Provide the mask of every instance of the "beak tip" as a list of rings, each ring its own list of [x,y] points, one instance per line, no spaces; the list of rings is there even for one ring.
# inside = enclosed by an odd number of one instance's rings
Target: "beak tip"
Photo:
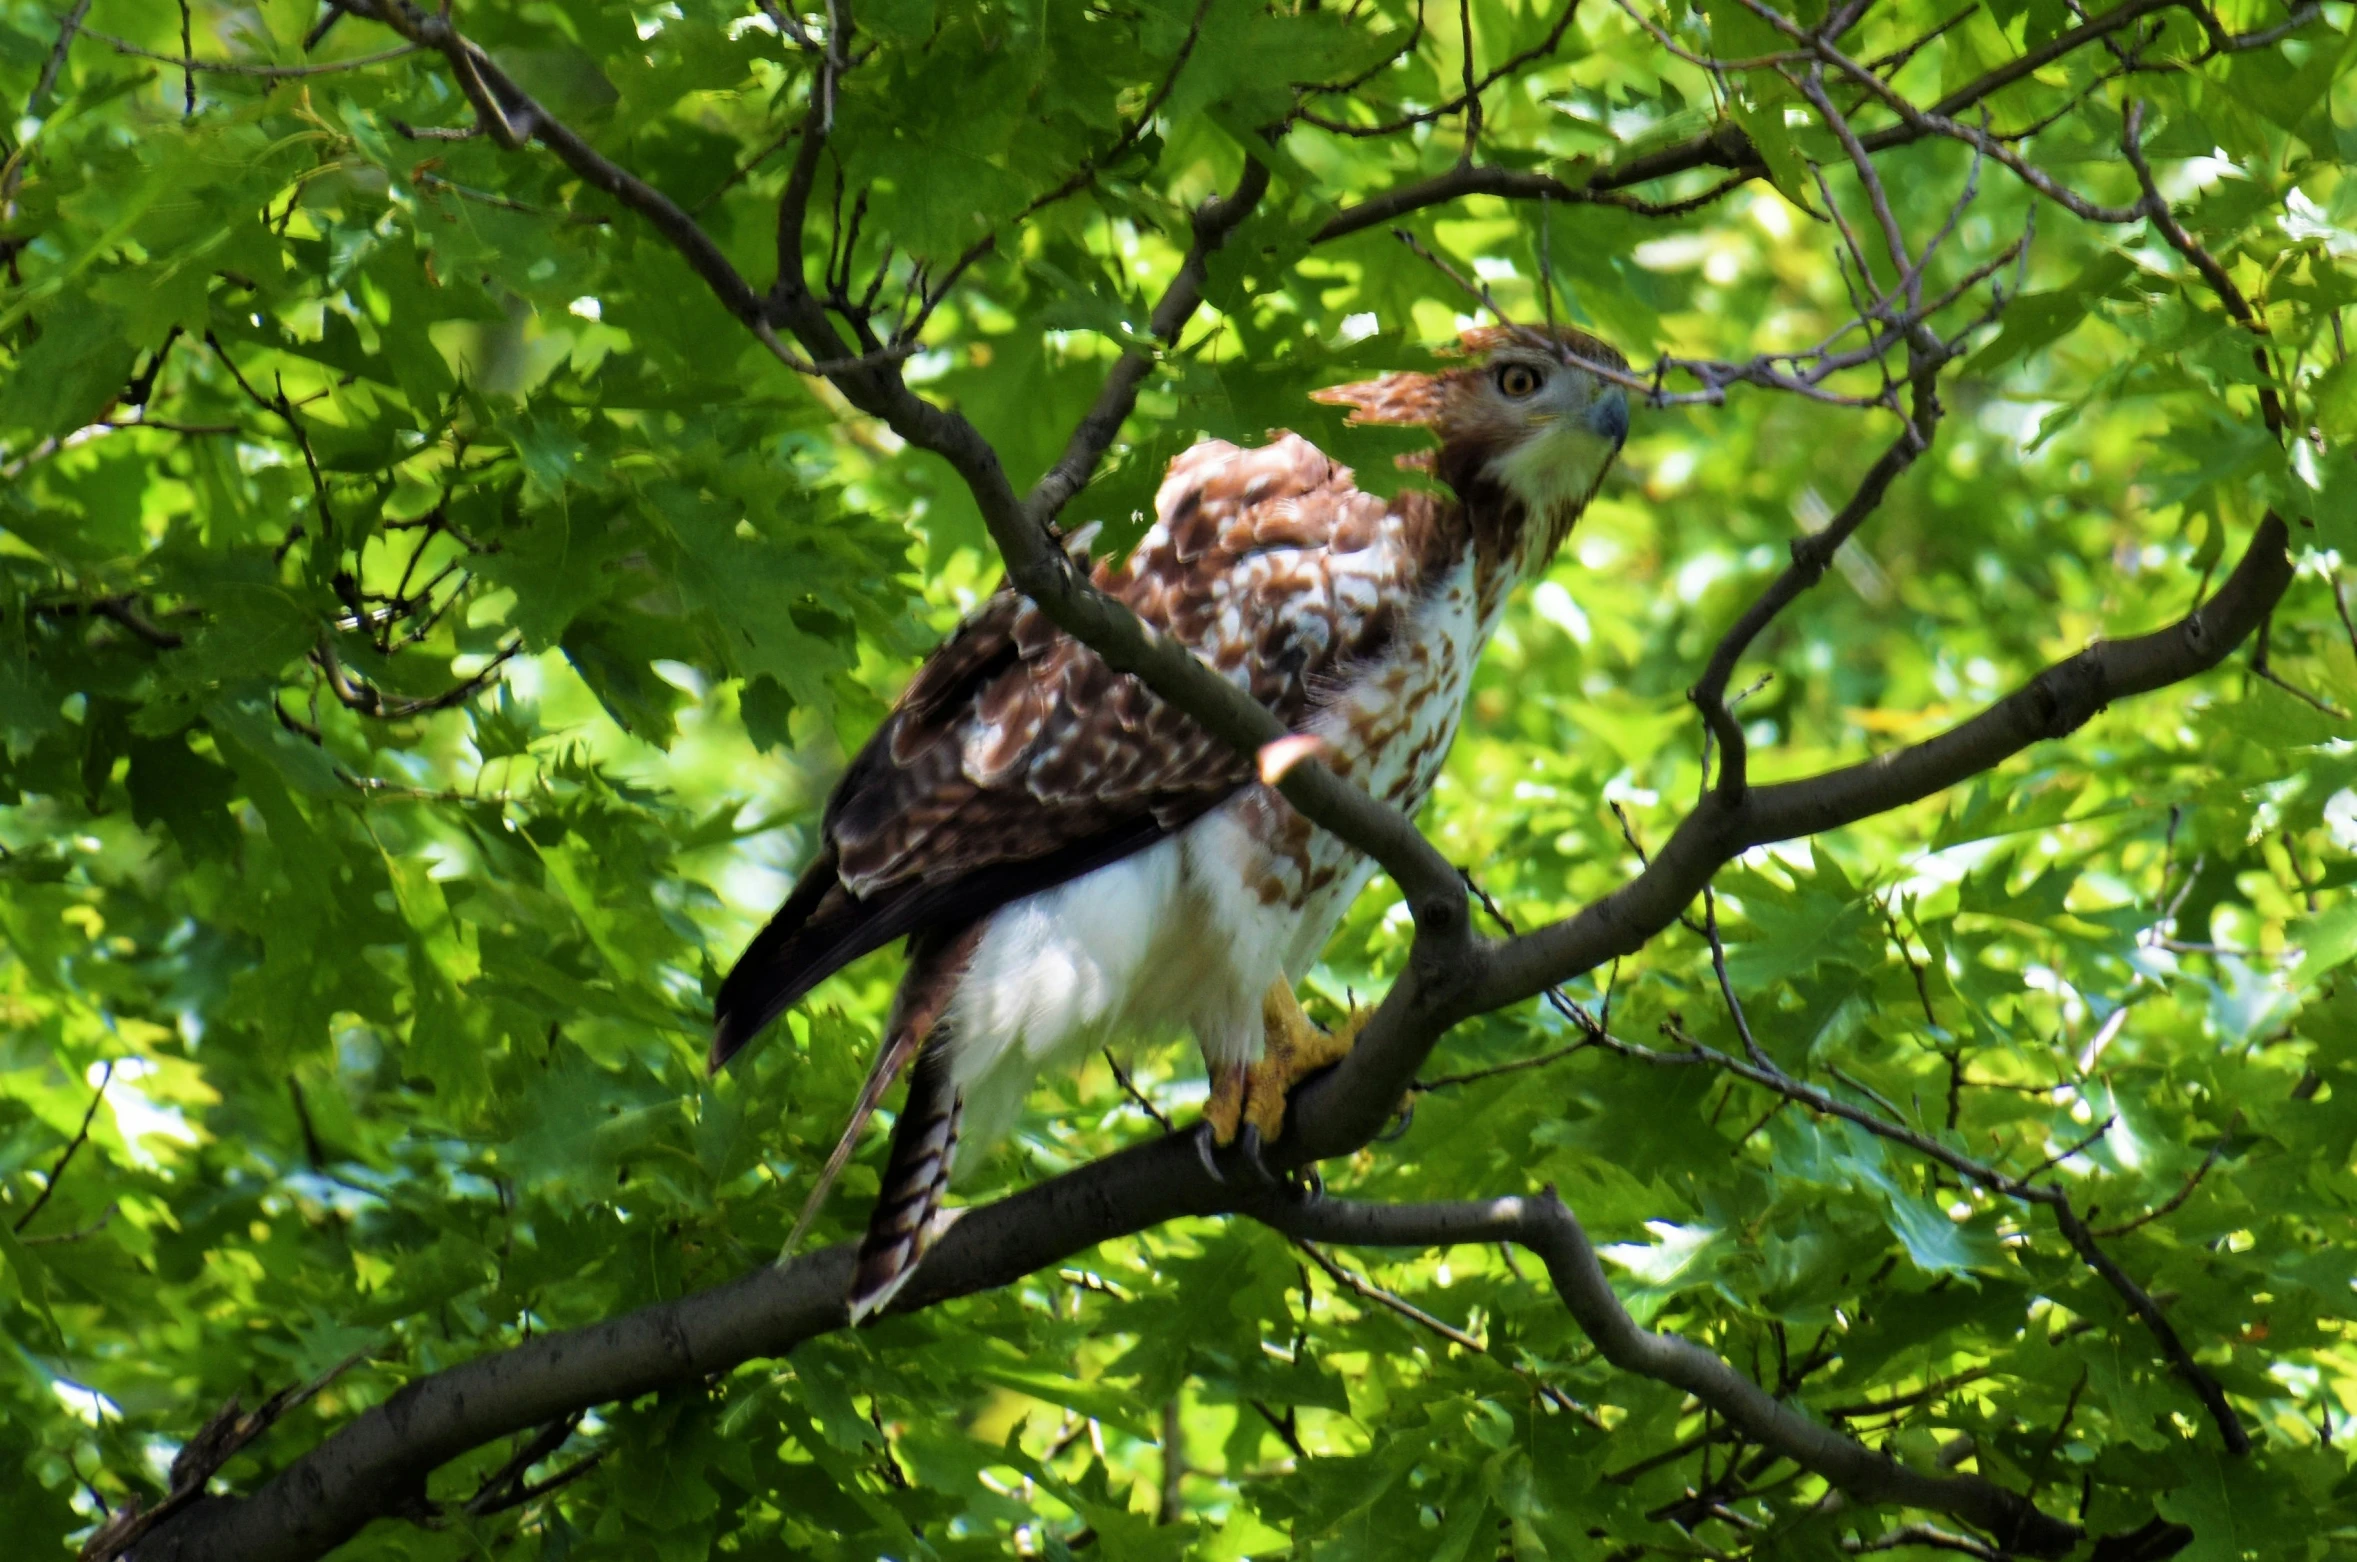
[[[1591,407],[1588,417],[1591,428],[1599,435],[1617,446],[1624,442],[1629,428],[1629,409],[1626,394],[1619,386],[1612,386]]]

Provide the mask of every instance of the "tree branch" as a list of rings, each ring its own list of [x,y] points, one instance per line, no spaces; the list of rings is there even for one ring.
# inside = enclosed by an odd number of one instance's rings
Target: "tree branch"
[[[59,27],[59,34],[27,99],[24,115],[29,118],[40,117],[91,5],[91,0],[76,0]],[[13,192],[13,183],[0,192],[0,198]]]
[[[2221,263],[2183,227],[2159,189],[2141,146],[2145,107],[2141,100],[2130,100],[2123,117],[2121,148],[2137,177],[2143,196],[2142,211],[2163,238],[2192,264],[2238,325],[2259,339],[2268,336],[2266,323]],[[2280,443],[2286,436],[2287,419],[2276,385],[2277,374],[2263,344],[2253,344],[2252,357],[2259,376],[2258,396],[2263,422]]]
[[[2217,665],[2278,598],[2292,575],[2282,523],[2265,522],[2231,578],[2196,613],[2153,635],[2095,646],[2054,667],[1980,716],[1930,740],[1812,780],[1755,788],[1735,807],[1707,797],[1638,879],[1569,919],[1495,946],[1469,946],[1452,978],[1430,979],[1414,958],[1347,1060],[1294,1095],[1288,1133],[1271,1157],[1280,1166],[1357,1150],[1379,1130],[1441,1032],[1460,1017],[1511,1004],[1638,947],[1674,920],[1719,865],[1750,846],[1823,830],[1913,801],[1994,765],[2040,739],[2068,734],[2110,700],[2159,688]],[[693,1380],[843,1325],[852,1251],[846,1244],[659,1307],[536,1341],[420,1379],[341,1429],[244,1501],[213,1500],[191,1509],[141,1545],[141,1562],[300,1562],[336,1545],[435,1467],[483,1442],[542,1425],[573,1410]],[[1190,1136],[1171,1136],[1118,1154],[995,1204],[969,1211],[947,1231],[895,1309],[911,1310],[1007,1283],[1109,1239],[1175,1218],[1248,1208],[1199,1161]]]
[[[1333,133],[1359,138],[1378,137],[1401,133],[1456,113],[1478,110],[1479,95],[1492,85],[1535,60],[1553,55],[1577,14],[1579,0],[1568,0],[1543,40],[1500,63],[1474,80],[1470,30],[1465,31],[1464,92],[1441,104],[1374,125],[1352,125],[1298,109],[1292,117]],[[1313,88],[1308,91],[1321,94],[1350,90],[1371,77],[1364,77],[1341,88]],[[1424,22],[1420,6],[1413,36],[1419,36]]]
[[[32,602],[26,605],[29,612],[47,617],[90,616],[104,618],[116,624],[150,647],[159,650],[179,649],[185,642],[182,635],[157,623],[141,607],[136,593],[122,593],[85,602],[79,601]]]
[[[97,1112],[104,1100],[114,1069],[114,1061],[108,1060],[103,1066],[101,1077],[75,1133],[51,1167],[36,1198],[12,1224],[11,1233],[21,1234],[50,1200],[63,1175],[88,1138]]]
[[[168,64],[191,75],[201,73],[233,75],[270,80],[312,77],[374,66],[418,52],[413,45],[342,60],[292,65],[205,59],[188,56],[174,56],[150,50],[119,37],[84,27],[80,33],[123,56]]]
[[[991,1205],[970,1210],[948,1230],[893,1310],[910,1311],[1009,1283],[1109,1239],[1181,1216],[1244,1212],[1294,1236],[1381,1246],[1516,1240],[1539,1254],[1576,1317],[1616,1365],[1687,1388],[1754,1436],[1865,1500],[1906,1503],[1971,1522],[2038,1556],[2062,1549],[2077,1532],[1984,1481],[1917,1476],[1777,1403],[1722,1360],[1686,1341],[1638,1330],[1614,1297],[1577,1223],[1553,1196],[1461,1205],[1389,1207],[1236,1195],[1236,1185],[1212,1181],[1186,1135],[1145,1143]],[[561,1421],[579,1409],[697,1381],[757,1357],[782,1357],[803,1340],[843,1327],[852,1249],[848,1243],[583,1329],[552,1335],[418,1379],[345,1425],[246,1499],[204,1499],[159,1526],[136,1549],[137,1562],[309,1562],[418,1490],[433,1468],[483,1443]]]
[[[1470,1352],[1491,1356],[1503,1368],[1523,1380],[1539,1398],[1604,1430],[1604,1426],[1595,1413],[1527,1368],[1519,1367],[1492,1352],[1488,1344],[1340,1264],[1308,1237],[1289,1233],[1287,1238],[1336,1283],[1362,1299],[1386,1309]],[[1284,1230],[1282,1226],[1272,1223],[1272,1229]]]
[[[1681,1031],[1674,1021],[1663,1026],[1684,1049],[1666,1053],[1624,1042],[1592,1024],[1588,1027],[1592,1042],[1625,1057],[1661,1066],[1708,1064],[1821,1114],[1842,1118],[1943,1165],[1962,1178],[2008,1198],[2049,1208],[2069,1245],[2152,1332],[2169,1362],[2208,1409],[2230,1452],[2240,1456],[2249,1452],[2248,1436],[2215,1377],[2198,1363],[2152,1297],[2107,1254],[2061,1188],[2037,1185],[2033,1179],[2089,1147],[2107,1133],[2117,1119],[2108,1116],[2090,1132],[2020,1176],[2011,1175],[1907,1124],[1894,1104],[1834,1068],[1832,1077],[1871,1100],[1881,1114],[1860,1109],[1786,1073],[1754,1040],[1727,975],[1724,953],[1714,915],[1704,927],[1721,992],[1747,1054],[1740,1059],[1707,1047]],[[1707,883],[1703,891],[1706,908],[1714,903]]]
[[[1367,198],[1333,216],[1313,234],[1311,243],[1321,243],[1395,221],[1408,213],[1473,195],[1624,206],[1642,213],[1669,215],[1688,207],[1683,201],[1662,209],[1624,194],[1634,187],[1706,167],[1733,170],[1737,183],[1765,175],[1765,165],[1746,133],[1730,120],[1681,142],[1609,164],[1579,184],[1527,170],[1464,165]],[[1952,118],[2053,63],[2158,12],[2176,9],[2207,15],[2196,0],[2129,0],[2123,5],[2090,18],[1948,93],[1927,109],[1859,138],[1867,152],[1881,152],[1939,134],[1970,141],[1978,135]],[[2248,34],[2228,35],[2212,43],[2222,53],[2267,46],[2319,19],[2321,9],[2304,3],[2282,24]],[[2107,221],[2133,221],[2133,209],[2096,208],[2090,202],[2084,216],[2103,210]],[[1879,71],[1846,61],[1844,70],[1871,76],[1878,91],[1888,93]],[[2043,193],[2069,195],[2046,179]],[[1891,65],[1873,62],[1887,70],[1904,63],[1905,52]],[[1725,186],[1695,200],[1716,199]]]
[[[1751,788],[1737,804],[1711,794],[1700,803],[1638,878],[1570,917],[1488,949],[1482,978],[1466,996],[1477,1012],[1521,1001],[1635,951],[1678,917],[1720,865],[1754,846],[1819,833],[1915,802],[1990,768],[2039,741],[2067,736],[2111,702],[2184,680],[2218,665],[2270,610],[2293,578],[2286,525],[2272,517],[2262,522],[2232,575],[2205,604],[2168,627],[2133,639],[2101,642],[2051,667],[1982,713],[1931,738],[1809,779]],[[1356,1053],[1325,1081],[1305,1088],[1305,1098],[1342,1087]]]
[[[768,298],[755,293],[707,233],[675,202],[604,157],[532,99],[444,18],[419,12],[405,0],[352,0],[349,9],[449,58],[462,83],[478,79],[509,127],[546,146],[583,178],[647,218],[733,313],[789,367],[829,378],[856,408],[885,422],[900,437],[947,460],[969,489],[1015,584],[1050,621],[1237,749],[1249,753],[1288,734],[1279,720],[1187,649],[1090,584],[1049,528],[1014,491],[995,450],[967,418],[920,398],[905,384],[894,353],[853,355],[802,275],[798,234],[824,126],[811,122],[781,207],[780,277]],[[1277,788],[1304,816],[1374,858],[1404,889],[1433,966],[1447,966],[1468,935],[1463,891],[1452,866],[1398,813],[1313,759],[1289,770]],[[1254,162],[1230,200],[1253,199],[1213,213],[1205,257],[1258,199]],[[1173,283],[1191,315],[1202,281],[1201,260]],[[775,337],[778,324],[791,331],[815,361],[797,359]],[[1207,232],[1198,214],[1199,245]]]
[[[1550,1189],[1539,1195],[1450,1204],[1386,1205],[1324,1199],[1257,1215],[1296,1238],[1362,1245],[1427,1247],[1513,1242],[1538,1255],[1565,1306],[1607,1360],[1618,1368],[1683,1389],[1726,1418],[1746,1439],[1810,1469],[1861,1502],[1898,1504],[1952,1516],[1994,1535],[2002,1548],[2037,1556],[2057,1556],[2079,1542],[2081,1530],[2041,1512],[2027,1499],[1977,1476],[1931,1476],[1911,1470],[1785,1405],[1718,1356],[1678,1336],[1649,1332],[1635,1322],[1612,1289],[1593,1247],[1574,1215]]]
[[[1471,943],[1441,971],[1415,955],[1347,1060],[1294,1095],[1287,1134],[1270,1156],[1281,1167],[1355,1150],[1375,1136],[1443,1030],[1463,1017],[1511,1004],[1640,946],[1672,922],[1720,865],[1748,847],[1827,829],[1914,801],[1996,764],[2038,740],[2068,734],[2111,700],[2159,688],[2215,666],[2272,606],[2292,577],[2284,526],[2267,520],[2229,580],[2196,612],[2156,634],[2096,646],[2055,666],[1991,709],[1935,738],[1811,780],[1752,788],[1736,806],[1709,794],[1637,880],[1564,921],[1491,947]],[[246,1499],[207,1499],[174,1516],[139,1545],[140,1562],[307,1562],[415,1490],[432,1469],[485,1442],[544,1425],[578,1409],[693,1381],[843,1326],[852,1250],[847,1243],[673,1302],[515,1347],[417,1380],[337,1431]],[[1159,1138],[962,1216],[942,1237],[894,1308],[907,1311],[1009,1283],[1107,1240],[1182,1216],[1242,1211],[1281,1225],[1300,1207],[1249,1202],[1205,1167],[1187,1135]],[[1764,1392],[1693,1344],[1639,1330],[1595,1305],[1602,1279],[1574,1223],[1547,1210],[1524,1230],[1563,1291],[1585,1297],[1608,1359],[1689,1388],[1758,1440],[1796,1438],[1819,1472],[1864,1496],[1919,1504],[1989,1526],[2030,1524],[1997,1488],[1960,1487],[1904,1471],[1825,1429],[1794,1425]],[[1364,1218],[1381,1236],[1353,1234],[1347,1207],[1288,1230],[1327,1240],[1487,1241],[1491,1206],[1449,1206]],[[2016,1550],[2061,1537],[2061,1528],[2012,1530]],[[1509,1200],[1516,1222],[1538,1202]]]
[[[1039,527],[1052,520],[1089,479],[1135,405],[1138,391],[1154,360],[1140,349],[1126,349],[1108,373],[1100,393],[1074,430],[1061,457],[1023,499],[1023,509]],[[1270,172],[1259,159],[1249,159],[1236,187],[1228,196],[1208,198],[1193,216],[1193,239],[1185,258],[1148,321],[1150,334],[1167,346],[1174,344],[1199,305],[1210,257],[1249,216],[1267,190]]]

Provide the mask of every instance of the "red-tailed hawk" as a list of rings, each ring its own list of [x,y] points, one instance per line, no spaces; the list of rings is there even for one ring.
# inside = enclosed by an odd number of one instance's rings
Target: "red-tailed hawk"
[[[846,1161],[864,1122],[898,1072],[916,1063],[849,1297],[855,1322],[890,1302],[930,1243],[963,1123],[969,1141],[986,1141],[1008,1126],[1034,1073],[1100,1045],[1193,1031],[1215,1080],[1208,1116],[1218,1139],[1280,1133],[1285,1084],[1331,1054],[1292,996],[1373,866],[1300,817],[1241,755],[1058,630],[1025,599],[1004,588],[974,611],[930,658],[839,782],[824,812],[821,852],[718,990],[714,1068],[825,976],[896,937],[909,938],[909,960],[875,1065],[810,1208]],[[1157,519],[1124,566],[1096,565],[1095,583],[1249,691],[1343,776],[1411,814],[1427,796],[1455,732],[1475,664],[1515,583],[1545,567],[1616,455],[1628,426],[1625,394],[1581,363],[1624,364],[1614,349],[1577,331],[1502,327],[1466,333],[1467,365],[1434,375],[1403,373],[1316,393],[1361,421],[1428,426],[1440,439],[1429,469],[1447,489],[1376,498],[1308,442],[1288,432],[1253,450],[1207,439],[1174,460],[1156,498]]]

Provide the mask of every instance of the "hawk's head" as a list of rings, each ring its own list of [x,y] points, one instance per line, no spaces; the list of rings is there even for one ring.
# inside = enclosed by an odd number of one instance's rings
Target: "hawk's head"
[[[1315,400],[1352,407],[1350,422],[1429,426],[1441,440],[1432,468],[1471,502],[1486,483],[1520,501],[1523,511],[1525,568],[1545,561],[1593,494],[1628,433],[1626,391],[1596,370],[1626,371],[1626,360],[1615,348],[1575,328],[1508,325],[1464,332],[1459,350],[1476,363],[1435,374],[1403,372],[1312,393]]]

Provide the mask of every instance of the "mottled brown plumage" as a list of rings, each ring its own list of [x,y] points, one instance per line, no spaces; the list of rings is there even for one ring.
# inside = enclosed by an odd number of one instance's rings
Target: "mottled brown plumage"
[[[884,1304],[913,1269],[929,1239],[962,1116],[986,1133],[1003,1125],[1034,1068],[1085,1043],[1191,1027],[1217,1070],[1258,1054],[1263,995],[1273,978],[1298,979],[1369,871],[1357,854],[1307,824],[1233,751],[1051,625],[1030,603],[1004,590],[983,603],[930,659],[843,776],[822,820],[823,851],[723,984],[716,1003],[715,1067],[827,973],[895,937],[912,934],[912,963],[859,1111],[804,1214],[808,1218],[890,1077],[920,1056],[854,1291],[855,1317]],[[1600,479],[1626,427],[1625,401],[1577,362],[1621,363],[1594,338],[1513,328],[1467,335],[1468,365],[1436,375],[1401,374],[1318,393],[1362,421],[1427,425],[1440,437],[1431,468],[1447,489],[1376,498],[1308,442],[1285,432],[1255,450],[1207,440],[1174,460],[1156,500],[1156,523],[1127,562],[1095,566],[1094,582],[1247,690],[1351,779],[1407,810],[1422,803],[1452,738],[1472,668],[1514,582],[1545,563]]]

